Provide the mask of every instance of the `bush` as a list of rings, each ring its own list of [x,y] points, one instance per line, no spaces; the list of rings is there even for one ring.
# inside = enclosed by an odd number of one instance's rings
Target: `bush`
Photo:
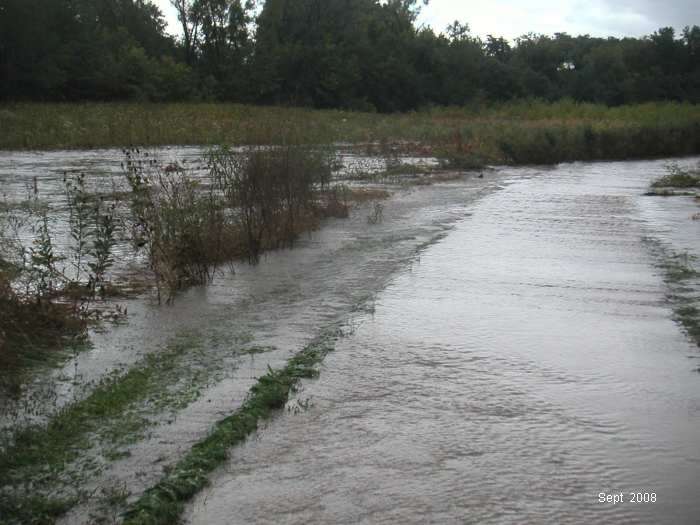
[[[317,222],[318,194],[329,186],[331,175],[331,158],[320,151],[300,146],[283,146],[267,148],[250,148],[243,152],[234,152],[226,148],[215,150],[210,154],[210,162],[212,179],[224,198],[225,204],[243,238],[243,245],[250,262],[256,262],[262,250],[292,243],[300,233],[315,226]]]
[[[220,200],[211,186],[209,191],[202,191],[200,182],[190,178],[179,165],[164,167],[138,150],[127,150],[126,154],[125,175],[131,188],[130,198],[132,238],[137,249],[145,248],[153,272],[160,299],[162,285],[168,287],[172,299],[172,293],[187,286],[206,283],[212,279],[215,267],[222,259],[222,242],[225,220]]]

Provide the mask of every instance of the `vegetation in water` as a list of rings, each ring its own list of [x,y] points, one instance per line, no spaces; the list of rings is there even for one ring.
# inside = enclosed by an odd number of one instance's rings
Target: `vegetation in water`
[[[85,339],[88,324],[103,317],[105,296],[120,292],[110,281],[117,238],[129,238],[136,252],[144,251],[160,302],[162,292],[169,302],[184,287],[211,282],[220,265],[243,257],[255,264],[263,251],[289,245],[303,232],[316,228],[324,216],[348,216],[348,193],[331,183],[333,156],[324,150],[299,144],[268,148],[250,148],[242,152],[218,147],[208,156],[209,172],[196,178],[175,163],[166,166],[139,149],[126,150],[123,173],[128,191],[113,192],[110,198],[89,193],[86,175],[65,176],[70,242],[61,252],[53,243],[52,225],[44,208],[38,217],[33,213],[37,206],[27,206],[25,216],[9,205],[0,215],[3,242],[0,248],[0,351],[1,379],[17,390],[23,379],[22,371],[36,362],[65,355],[59,351],[70,343],[74,346]],[[19,230],[33,226],[34,240],[28,247],[20,239]],[[110,317],[117,320],[126,316],[126,309],[114,304]]]
[[[321,150],[300,145],[288,145],[269,148],[250,148],[244,151],[234,151],[225,147],[213,149],[207,156],[209,171],[204,180],[193,178],[177,165],[163,166],[147,154],[134,149],[126,151],[125,176],[131,189],[129,201],[131,237],[135,248],[146,252],[160,297],[161,289],[167,290],[169,300],[173,293],[188,286],[211,282],[218,265],[244,256],[252,263],[257,262],[262,251],[291,244],[300,233],[316,228],[320,218],[328,214],[328,195],[335,191],[331,187],[331,157]]]
[[[40,217],[31,215],[23,219],[11,212],[0,213],[0,388],[5,393],[18,393],[23,377],[23,373],[28,367],[47,362],[63,348],[78,345],[84,340],[86,323],[74,306],[55,300],[64,279],[57,266],[61,256],[55,251],[50,224],[46,211],[42,209]],[[28,228],[35,234],[31,245],[27,246],[20,242],[18,232],[19,228]]]
[[[664,279],[670,290],[669,299],[673,306],[674,318],[683,328],[690,339],[700,347],[700,303],[698,299],[697,290],[700,285],[700,273],[697,269],[697,259],[687,253],[675,253],[670,251],[658,242],[646,239],[659,261],[658,266],[662,269]]]
[[[187,454],[154,486],[150,488],[134,503],[127,510],[124,523],[130,525],[143,525],[168,524],[177,522],[182,511],[184,503],[208,484],[208,475],[225,461],[231,448],[242,442],[257,429],[259,424],[273,415],[276,410],[282,409],[302,378],[315,378],[318,372],[316,367],[334,347],[335,334],[325,336],[308,346],[290,360],[282,370],[269,370],[251,389],[247,399],[235,413],[217,423],[205,439],[195,444]]]
[[[22,206],[4,206],[0,211],[0,335],[0,383],[4,390],[16,393],[24,377],[24,371],[34,365],[52,362],[66,354],[61,351],[69,347],[77,349],[85,342],[89,322],[103,313],[93,305],[96,292],[103,296],[111,287],[107,273],[112,264],[116,230],[115,206],[90,197],[86,189],[84,175],[79,175],[73,180],[65,179],[70,241],[66,249],[60,250],[54,242],[56,223],[50,219],[49,206],[40,204],[38,183],[35,178],[28,198]],[[29,232],[33,238],[29,244],[22,240],[23,233]],[[118,317],[125,313],[118,307]]]
[[[146,429],[161,418],[197,399],[203,387],[220,373],[205,355],[205,349],[218,343],[197,333],[181,333],[164,348],[148,355],[125,371],[117,370],[94,386],[86,397],[64,407],[45,424],[34,424],[20,429],[5,442],[0,442],[0,471],[3,475],[3,483],[0,489],[0,514],[9,523],[52,522],[54,518],[90,496],[83,491],[86,476],[100,469],[105,461],[114,461],[128,455],[128,446],[144,436]],[[244,355],[247,351],[248,337],[232,340]]]
[[[0,149],[37,148],[89,148],[110,146],[188,144],[282,145],[293,128],[297,143],[323,145],[337,142],[354,143],[363,153],[384,155],[405,154],[444,159],[447,168],[469,169],[489,164],[544,164],[578,160],[646,158],[700,153],[700,106],[675,103],[654,103],[614,108],[565,100],[554,103],[532,101],[473,107],[434,108],[410,113],[381,114],[328,110],[246,106],[230,104],[11,104],[0,110]]]
[[[672,164],[667,167],[668,174],[656,180],[652,184],[652,188],[678,188],[682,189],[693,188],[700,188],[700,169],[688,170],[680,168],[677,164]]]

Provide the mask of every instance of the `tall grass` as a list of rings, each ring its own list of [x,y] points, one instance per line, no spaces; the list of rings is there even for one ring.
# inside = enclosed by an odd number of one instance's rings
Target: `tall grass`
[[[307,144],[325,144],[337,142],[385,144],[400,141],[415,152],[476,158],[483,162],[540,163],[567,160],[640,158],[700,153],[700,106],[684,103],[651,103],[613,108],[564,100],[554,103],[523,101],[491,106],[436,108],[401,114],[386,114],[226,104],[15,104],[0,106],[0,149],[90,148],[135,145],[146,146],[196,144],[283,144],[289,128],[297,130],[298,140]]]

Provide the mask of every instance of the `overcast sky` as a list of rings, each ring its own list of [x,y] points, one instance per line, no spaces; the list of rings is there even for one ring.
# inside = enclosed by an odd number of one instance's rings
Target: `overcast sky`
[[[437,31],[444,31],[448,24],[456,20],[469,24],[473,34],[483,36],[491,34],[512,39],[528,32],[551,34],[558,32],[566,32],[573,35],[586,34],[597,36],[640,36],[648,34],[663,26],[673,26],[679,30],[688,25],[700,25],[700,0],[474,0],[431,0],[429,5],[423,9],[419,22],[432,26]],[[169,22],[171,34],[179,32],[176,16],[168,0],[153,0],[160,6]]]

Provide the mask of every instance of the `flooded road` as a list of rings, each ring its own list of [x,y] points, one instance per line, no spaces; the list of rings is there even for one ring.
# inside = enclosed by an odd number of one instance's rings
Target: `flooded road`
[[[237,450],[190,507],[186,519],[191,524],[264,523],[696,523],[700,510],[700,376],[696,373],[698,348],[674,321],[666,283],[649,240],[676,252],[700,253],[699,223],[690,221],[693,199],[667,200],[642,196],[650,181],[664,172],[662,162],[566,164],[553,169],[501,169],[502,188],[466,205],[451,204],[460,217],[445,236],[423,248],[415,262],[401,266],[375,298],[372,309],[349,317],[349,332],[325,360],[319,381],[307,381],[297,398],[307,410],[284,412]],[[599,494],[622,494],[624,503],[599,503]],[[631,502],[631,493],[647,493],[640,503]]]
[[[257,267],[236,262],[233,273],[224,267],[211,285],[190,289],[169,306],[158,306],[150,294],[118,300],[130,311],[126,322],[90,331],[91,349],[73,355],[60,370],[40,371],[20,400],[3,399],[0,430],[9,433],[30,421],[47,421],[63,407],[84,399],[101,380],[140,365],[150,355],[167,355],[173,365],[154,380],[154,391],[127,407],[135,430],[124,439],[107,427],[66,471],[76,473],[42,490],[91,494],[65,516],[62,523],[108,522],[152,485],[219,421],[241,407],[252,384],[271,367],[277,369],[325,330],[340,326],[345,334],[324,362],[319,380],[306,382],[294,401],[242,447],[232,450],[230,461],[212,477],[212,485],[189,506],[186,518],[192,524],[265,523],[532,523],[696,523],[700,508],[697,492],[700,473],[700,352],[674,319],[672,292],[700,300],[700,282],[684,280],[682,293],[665,282],[664,258],[675,253],[698,270],[700,222],[689,219],[699,208],[691,197],[643,197],[651,181],[666,172],[664,161],[564,164],[555,168],[500,168],[427,186],[394,183],[378,224],[370,224],[371,203],[357,204],[349,219],[325,221],[321,229],[301,237],[293,249],[268,252]],[[49,202],[52,227],[66,234],[62,172],[96,175],[94,191],[112,191],[124,156],[118,149],[91,152],[0,153],[1,190],[17,200],[32,196],[27,182],[36,176],[40,199]],[[199,147],[160,151],[161,158],[201,167]],[[376,159],[342,154],[347,171],[358,165],[384,166]],[[144,263],[125,249],[119,254],[117,273]],[[599,495],[624,493],[624,504],[598,503]],[[631,492],[654,495],[655,503],[630,503]],[[125,501],[105,513],[100,506],[123,492]],[[681,159],[680,165],[694,165],[698,159]],[[173,343],[186,350],[172,353]]]

